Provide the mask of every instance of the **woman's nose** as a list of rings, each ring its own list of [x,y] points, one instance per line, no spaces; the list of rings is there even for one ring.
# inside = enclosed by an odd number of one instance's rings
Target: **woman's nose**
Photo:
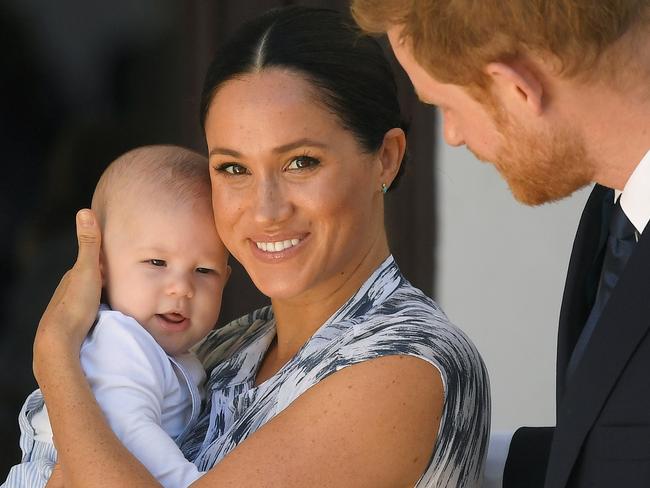
[[[258,183],[257,190],[253,196],[254,200],[253,204],[255,215],[255,220],[260,223],[267,224],[272,223],[281,222],[287,219],[291,213],[291,205],[287,197],[287,193],[283,188],[282,182],[270,178],[269,179]]]
[[[172,296],[181,297],[192,298],[194,294],[194,289],[190,277],[184,274],[176,274],[173,276],[171,276],[168,282],[166,291],[168,295]]]

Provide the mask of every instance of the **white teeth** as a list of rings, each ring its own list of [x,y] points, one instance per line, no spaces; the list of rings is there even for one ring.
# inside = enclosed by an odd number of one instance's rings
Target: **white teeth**
[[[266,252],[279,252],[297,245],[301,241],[295,238],[282,241],[272,242],[255,242],[257,248]]]

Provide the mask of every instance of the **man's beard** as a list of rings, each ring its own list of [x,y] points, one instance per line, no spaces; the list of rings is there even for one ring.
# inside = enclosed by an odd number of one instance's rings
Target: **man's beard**
[[[562,199],[593,181],[594,165],[588,156],[581,135],[576,131],[568,128],[563,131],[555,130],[545,133],[533,134],[515,126],[510,119],[500,113],[493,112],[496,125],[503,138],[503,143],[492,162],[501,175],[506,180],[515,199],[524,204],[533,206]],[[472,151],[478,159],[486,161],[486,158]]]

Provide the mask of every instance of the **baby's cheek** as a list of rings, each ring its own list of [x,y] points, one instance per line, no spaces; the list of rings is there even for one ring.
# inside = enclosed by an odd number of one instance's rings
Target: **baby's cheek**
[[[109,304],[113,310],[117,310],[136,319],[141,323],[145,322],[151,315],[157,313],[157,287],[155,281],[146,277],[139,276],[139,277],[132,276],[121,280],[114,286],[109,286]]]

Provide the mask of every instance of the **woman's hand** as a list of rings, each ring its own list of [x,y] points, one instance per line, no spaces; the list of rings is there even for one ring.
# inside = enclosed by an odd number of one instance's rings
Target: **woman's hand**
[[[84,487],[160,486],[150,474],[119,441],[111,429],[98,405],[82,370],[79,358],[80,347],[95,319],[100,299],[102,282],[99,262],[100,250],[100,231],[93,212],[84,208],[77,215],[78,257],[72,269],[65,274],[54,294],[42,318],[37,331],[34,346],[34,372],[46,402],[54,436],[57,440],[58,462],[65,466],[65,481],[61,472],[55,471],[47,486],[51,488],[61,488],[64,483],[71,488]]]
[[[77,259],[73,267],[63,277],[41,319],[34,342],[34,371],[37,381],[41,384],[41,376],[51,369],[47,364],[56,359],[57,354],[77,353],[95,318],[99,304],[102,282],[99,262],[101,234],[95,216],[91,210],[84,209],[77,212],[76,223],[79,250]]]

